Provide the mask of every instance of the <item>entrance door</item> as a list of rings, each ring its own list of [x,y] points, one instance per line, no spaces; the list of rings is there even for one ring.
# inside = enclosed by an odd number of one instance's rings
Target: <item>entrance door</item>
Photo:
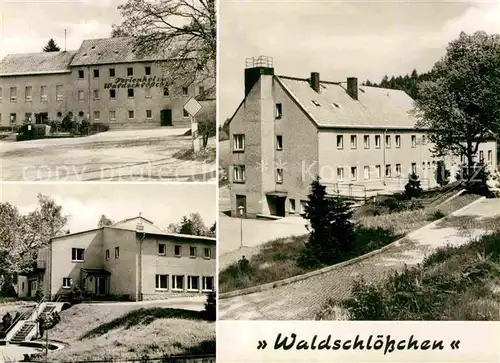
[[[172,126],[172,110],[170,109],[163,109],[165,110],[161,110],[160,117],[161,115],[161,126]]]
[[[244,195],[236,195],[236,216],[239,217],[240,217],[240,213],[238,207],[243,207],[243,216],[245,219],[247,215],[246,200],[246,196]]]
[[[99,295],[106,295],[107,291],[106,290],[106,278],[104,277],[97,277],[95,278],[96,284],[96,293]]]
[[[36,114],[36,124],[41,124],[48,120],[48,113],[40,113]]]
[[[31,296],[35,296],[37,289],[37,281],[35,280],[31,280],[30,282],[29,280],[28,291],[28,295]]]
[[[284,197],[277,197],[275,198],[276,208],[276,216],[284,217],[285,215],[285,204],[286,198]]]

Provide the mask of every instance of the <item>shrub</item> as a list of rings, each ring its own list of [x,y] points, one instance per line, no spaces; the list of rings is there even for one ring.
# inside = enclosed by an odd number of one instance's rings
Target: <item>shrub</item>
[[[420,183],[419,176],[415,173],[414,172],[409,175],[409,179],[407,184],[405,186],[405,194],[408,199],[416,198],[420,196],[422,192],[422,189]]]
[[[17,297],[17,294],[13,285],[13,280],[11,276],[6,276],[4,279],[0,292],[0,296],[10,298]]]
[[[207,294],[207,299],[205,305],[204,304],[205,309],[204,311],[205,319],[209,321],[215,321],[216,319],[216,295],[215,291],[212,291]]]
[[[82,291],[78,286],[74,286],[72,290],[70,292],[68,297],[69,299],[69,301],[72,305],[75,304],[81,303],[83,300],[83,295]]]
[[[441,187],[449,183],[450,171],[446,169],[445,165],[443,160],[438,160],[437,163],[436,167],[435,176],[437,184],[441,186]]]
[[[435,221],[445,217],[446,216],[442,211],[438,210],[428,216],[427,220],[430,221]]]

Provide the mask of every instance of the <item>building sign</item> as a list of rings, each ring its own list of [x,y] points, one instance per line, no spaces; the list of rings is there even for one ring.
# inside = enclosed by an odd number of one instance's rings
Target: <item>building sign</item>
[[[136,78],[132,77],[126,78],[116,78],[113,83],[105,83],[104,86],[105,89],[123,88],[145,88],[166,87],[169,85],[166,78],[162,77],[152,76],[143,76],[145,77]]]

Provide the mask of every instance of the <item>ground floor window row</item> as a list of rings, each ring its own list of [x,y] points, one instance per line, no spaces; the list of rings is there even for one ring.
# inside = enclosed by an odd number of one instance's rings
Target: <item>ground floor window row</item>
[[[199,292],[199,291],[206,292],[214,290],[214,277],[210,276],[179,275],[156,274],[155,280],[155,289],[159,291],[176,291]]]
[[[127,120],[142,119],[151,120],[155,118],[168,119],[172,117],[172,109],[160,110],[159,111],[150,109],[144,110],[127,109],[123,110],[111,110],[105,111],[97,110],[93,110],[91,115],[89,115],[88,111],[78,111],[76,114],[79,119],[88,118],[94,121],[107,121],[112,122],[118,119],[129,119]],[[24,115],[23,123],[29,123],[33,122],[40,123],[50,120],[48,112],[33,113],[28,112],[21,116],[16,113],[10,113],[8,120],[11,124],[16,124]],[[71,119],[77,116],[71,111],[64,113],[60,111],[56,113],[56,121],[62,121],[64,117],[68,116]],[[183,118],[189,118],[187,111],[183,109]],[[4,121],[1,112],[0,114],[0,125]]]

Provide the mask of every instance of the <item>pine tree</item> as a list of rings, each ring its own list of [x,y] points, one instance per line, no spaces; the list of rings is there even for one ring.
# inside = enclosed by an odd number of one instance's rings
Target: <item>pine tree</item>
[[[211,321],[215,321],[216,319],[216,291],[212,291],[207,294],[207,299],[205,305],[205,314],[206,320]]]
[[[422,191],[421,184],[419,177],[415,172],[414,172],[409,175],[409,180],[408,182],[405,186],[405,193],[408,198],[409,199],[416,198],[420,195]]]
[[[55,52],[60,51],[60,48],[52,38],[48,41],[47,45],[44,46],[43,51],[46,52]]]
[[[332,198],[328,197],[326,191],[326,187],[320,183],[319,178],[311,183],[311,189],[305,209],[304,219],[309,220],[310,230],[310,234],[309,239],[300,256],[298,263],[305,267],[313,267],[321,265],[326,265],[335,263],[343,253],[349,251],[351,244],[354,229],[354,225],[351,221],[352,215],[351,203],[342,198],[338,195]]]

